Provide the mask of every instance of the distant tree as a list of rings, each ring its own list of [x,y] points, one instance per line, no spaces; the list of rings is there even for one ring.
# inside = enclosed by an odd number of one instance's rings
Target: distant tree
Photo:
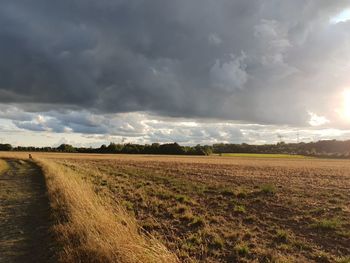
[[[122,150],[124,146],[120,144],[116,144],[111,142],[107,148],[108,149],[106,149],[108,153],[121,153]]]
[[[181,147],[178,143],[174,142],[176,143],[163,144],[159,146],[159,150],[161,154],[176,154],[181,155],[186,153],[183,147]]]
[[[226,144],[222,143],[209,146],[208,145],[204,146],[199,145],[193,146],[181,146],[177,143],[170,143],[162,144],[156,143],[143,145],[137,144],[120,144],[110,143],[108,146],[104,145],[98,148],[86,148],[84,147],[76,148],[68,144],[63,144],[56,148],[46,147],[19,146],[12,148],[11,144],[0,144],[0,151],[28,151],[32,152],[36,151],[49,152],[68,152],[91,153],[114,153],[143,154],[161,154],[194,155],[209,155],[213,153],[221,154],[224,153],[260,153],[275,154],[279,153],[296,154],[308,155],[321,157],[334,158],[350,158],[350,140],[345,141],[329,140],[324,140],[320,141],[306,143],[302,142],[298,143],[290,143],[280,142],[276,144],[252,145],[244,143],[240,144]]]
[[[61,152],[76,152],[76,150],[72,145],[66,144],[61,144],[58,148],[57,146],[57,150]]]
[[[105,144],[101,145],[101,147],[99,148],[99,152],[102,153],[106,153],[107,151],[107,146]]]
[[[202,148],[205,155],[211,155],[213,152],[213,150],[211,146],[207,145],[203,146]]]
[[[0,144],[0,151],[11,151],[13,148],[11,144]]]

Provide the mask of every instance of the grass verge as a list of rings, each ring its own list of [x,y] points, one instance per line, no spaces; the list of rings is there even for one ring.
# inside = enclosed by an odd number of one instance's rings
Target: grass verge
[[[56,223],[54,229],[61,247],[59,258],[61,262],[121,262],[125,263],[148,262],[168,262],[166,263],[178,262],[177,257],[166,249],[159,241],[152,237],[141,233],[135,219],[125,212],[121,205],[111,205],[110,200],[95,193],[91,185],[83,180],[77,173],[70,169],[57,164],[51,161],[41,159],[36,162],[42,167],[46,180],[49,197]]]
[[[0,174],[4,172],[9,168],[7,162],[4,160],[0,159]]]

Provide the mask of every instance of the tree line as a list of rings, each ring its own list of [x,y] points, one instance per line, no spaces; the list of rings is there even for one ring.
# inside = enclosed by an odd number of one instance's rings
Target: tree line
[[[75,147],[69,144],[62,144],[57,147],[26,147],[20,146],[14,147],[9,144],[0,144],[0,151],[52,152],[85,153],[98,153],[121,154],[159,154],[182,155],[203,155],[231,153],[255,153],[278,154],[297,154],[311,156],[338,158],[350,158],[350,140],[345,141],[331,140],[322,140],[322,141],[306,143],[288,143],[280,142],[276,144],[255,145],[243,143],[241,144],[229,144],[223,143],[210,145],[182,146],[177,143],[171,143],[161,144],[157,143],[141,145],[142,144],[130,144],[132,143],[122,144],[111,143],[108,145],[103,145],[98,148]]]
[[[343,141],[333,140],[319,140],[321,141],[307,143],[303,142],[297,143],[288,143],[280,142],[276,144],[253,145],[245,144],[246,143],[238,144],[214,144],[212,147],[212,151],[215,153],[245,153],[288,154],[311,156],[319,157],[334,158],[350,158],[350,140]]]
[[[175,142],[176,143],[158,144],[160,143],[147,144],[143,145],[139,144],[130,144],[132,143],[122,144],[111,143],[108,145],[102,145],[98,148],[75,147],[69,144],[62,144],[57,147],[22,147],[24,146],[13,147],[9,144],[0,144],[0,151],[15,151],[38,152],[55,152],[78,153],[91,153],[126,154],[158,154],[181,155],[208,155],[212,154],[212,146],[203,146],[199,145],[193,146],[181,146]]]

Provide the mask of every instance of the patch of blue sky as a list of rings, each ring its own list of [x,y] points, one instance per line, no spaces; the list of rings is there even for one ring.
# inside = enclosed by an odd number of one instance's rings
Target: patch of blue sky
[[[350,8],[348,9],[346,9],[341,12],[335,16],[330,19],[330,23],[335,24],[342,22],[345,22],[350,20]]]

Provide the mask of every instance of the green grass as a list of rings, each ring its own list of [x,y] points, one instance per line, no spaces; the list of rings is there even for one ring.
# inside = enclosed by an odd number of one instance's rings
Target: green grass
[[[335,262],[338,263],[350,263],[350,256],[346,256],[348,257],[343,257],[337,258]]]
[[[342,223],[339,219],[335,218],[333,219],[323,219],[313,224],[312,227],[316,229],[325,230],[337,230],[340,226],[341,228]]]
[[[242,244],[237,244],[234,248],[234,249],[238,255],[243,256],[243,257],[248,255],[249,253],[249,247],[244,243],[240,243]]]
[[[289,237],[288,233],[285,230],[279,229],[276,232],[276,241],[284,243],[288,242],[289,238]]]
[[[237,205],[234,207],[234,211],[240,213],[245,213],[246,211],[245,207],[242,205]]]
[[[279,158],[298,159],[304,159],[311,158],[306,156],[301,155],[283,154],[264,154],[246,153],[224,153],[220,155],[226,157],[242,157],[261,158]]]
[[[276,191],[277,191],[275,186],[271,184],[263,184],[260,188],[261,192],[265,194],[269,194],[272,195],[276,193]]]

